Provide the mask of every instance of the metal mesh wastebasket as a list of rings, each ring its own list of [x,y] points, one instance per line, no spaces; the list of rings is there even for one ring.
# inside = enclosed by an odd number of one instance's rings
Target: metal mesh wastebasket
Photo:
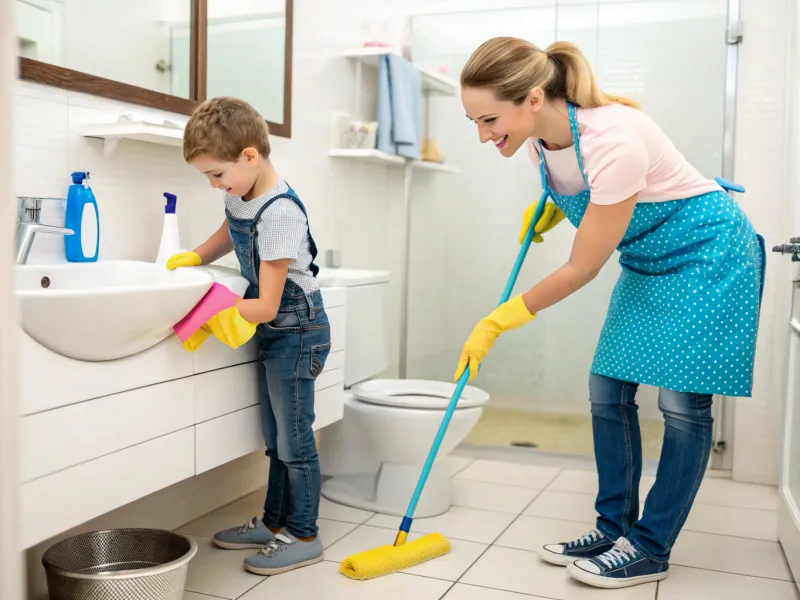
[[[118,529],[86,533],[68,538],[50,547],[43,556],[42,562],[45,567],[50,600],[182,600],[189,563],[197,551],[197,545],[190,539],[168,531],[152,529]]]

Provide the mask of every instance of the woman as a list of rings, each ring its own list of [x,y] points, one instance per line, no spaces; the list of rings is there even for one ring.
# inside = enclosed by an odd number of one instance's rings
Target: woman
[[[462,99],[468,117],[477,124],[481,143],[492,141],[504,157],[512,157],[524,144],[539,167],[544,191],[551,199],[535,228],[535,241],[566,217],[578,229],[567,262],[524,293],[511,299],[478,323],[463,348],[456,379],[469,367],[471,378],[501,332],[529,323],[538,313],[591,282],[617,248],[623,270],[613,292],[591,370],[589,385],[595,455],[599,478],[596,528],[576,540],[545,546],[538,552],[545,561],[566,566],[574,578],[597,587],[620,588],[666,578],[670,551],[694,501],[708,461],[712,436],[711,395],[750,396],[765,255],[763,244],[740,207],[716,182],[705,178],[691,166],[657,125],[630,100],[602,93],[584,56],[574,44],[558,41],[543,51],[525,40],[498,37],[484,43],[473,54],[461,73]],[[664,440],[655,483],[639,518],[639,486],[642,459],[635,393],[640,383],[659,387],[659,407],[665,418]],[[537,203],[524,212],[521,240],[527,231]]]

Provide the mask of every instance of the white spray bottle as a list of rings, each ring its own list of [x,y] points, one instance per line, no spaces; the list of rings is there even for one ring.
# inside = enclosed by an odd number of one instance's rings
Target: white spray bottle
[[[165,266],[169,258],[175,254],[181,251],[178,226],[176,212],[176,207],[177,199],[175,195],[170,193],[163,193],[167,200],[165,207],[164,221],[161,240],[156,261],[156,264]]]

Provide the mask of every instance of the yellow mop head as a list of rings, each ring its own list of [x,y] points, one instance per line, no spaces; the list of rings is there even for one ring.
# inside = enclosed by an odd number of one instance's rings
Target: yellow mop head
[[[352,579],[364,580],[388,574],[411,567],[426,561],[443,555],[449,552],[451,548],[449,541],[439,533],[432,533],[398,546],[387,545],[350,556],[341,563],[340,573]]]

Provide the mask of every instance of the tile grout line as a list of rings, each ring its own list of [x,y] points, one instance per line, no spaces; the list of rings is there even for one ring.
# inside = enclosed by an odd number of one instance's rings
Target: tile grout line
[[[461,574],[452,584],[448,589],[444,596],[451,591],[456,585],[460,583],[463,578],[485,555],[491,548],[495,547],[496,542],[508,531],[539,496],[541,494],[541,490],[528,503],[493,540],[480,554]],[[559,469],[554,478],[558,476],[564,469]]]
[[[466,465],[449,476],[449,479],[455,479],[459,474],[463,472],[477,460],[478,459],[472,458],[470,458],[468,463]],[[466,458],[468,457],[464,457],[462,458]]]

